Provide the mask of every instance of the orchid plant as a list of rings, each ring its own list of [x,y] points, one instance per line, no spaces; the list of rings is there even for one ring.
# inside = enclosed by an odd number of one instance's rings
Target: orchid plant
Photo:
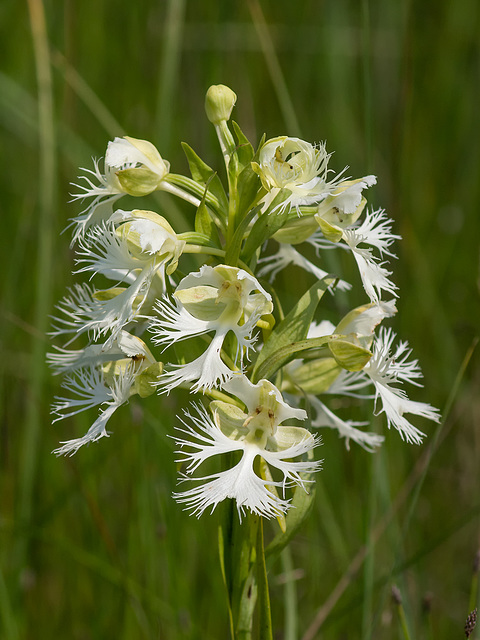
[[[219,539],[222,569],[227,588],[232,638],[251,638],[253,609],[257,600],[264,630],[270,628],[265,556],[284,548],[307,515],[314,493],[314,478],[322,464],[316,457],[321,428],[335,429],[348,448],[353,441],[371,453],[381,445],[385,436],[368,430],[368,424],[336,415],[332,396],[368,401],[372,415],[384,413],[388,427],[394,426],[403,440],[419,445],[424,435],[410,420],[416,416],[437,422],[440,414],[432,405],[408,399],[403,383],[420,386],[421,371],[406,342],[397,342],[394,332],[380,323],[396,314],[397,291],[386,262],[398,237],[392,233],[392,222],[383,210],[367,210],[364,192],[377,181],[373,175],[352,179],[328,168],[330,157],[325,146],[286,136],[261,141],[256,150],[230,115],[237,99],[232,90],[222,85],[210,87],[206,96],[206,115],[215,128],[226,168],[227,185],[187,144],[183,144],[192,177],[174,174],[151,142],[126,137],[108,143],[102,171],[98,162],[80,178],[74,198],[88,205],[71,223],[79,273],[90,273],[89,284],[76,284],[58,305],[51,334],[68,338],[48,356],[54,371],[66,375],[63,385],[70,397],[57,398],[52,408],[57,420],[97,406],[99,414],[85,435],[62,443],[55,453],[73,455],[84,445],[107,436],[113,414],[134,395],[169,394],[180,386],[198,397],[178,420],[174,434],[181,477],[174,498],[195,516],[212,513],[221,502],[227,504]],[[345,293],[353,286],[326,268],[328,250],[347,250],[355,259],[366,302],[332,323],[320,309],[320,302],[327,293],[330,318],[335,292]],[[144,196],[161,189],[191,204],[194,230],[177,234],[173,222],[153,211],[112,209],[122,196]],[[313,283],[304,293],[292,289],[295,305],[286,312],[281,293],[272,286],[277,273],[292,263],[308,272]],[[277,534],[266,549],[263,537],[263,519],[277,520]],[[197,271],[185,272],[188,253],[202,256],[204,263]],[[113,284],[102,290],[91,283],[101,275]],[[85,338],[86,346],[73,345],[77,338]]]

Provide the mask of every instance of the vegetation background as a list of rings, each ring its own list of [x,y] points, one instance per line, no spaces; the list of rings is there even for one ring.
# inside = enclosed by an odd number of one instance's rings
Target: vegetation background
[[[50,312],[72,279],[73,258],[67,234],[59,235],[79,207],[66,204],[79,167],[90,167],[114,136],[125,134],[152,140],[177,173],[188,170],[179,142],[187,141],[214,167],[221,164],[213,129],[203,114],[204,93],[210,84],[224,83],[236,90],[238,101],[234,116],[255,144],[261,136],[298,135],[312,142],[326,139],[336,171],[349,164],[352,177],[376,173],[379,185],[368,192],[371,206],[386,208],[403,238],[394,267],[401,295],[395,329],[411,343],[425,373],[425,388],[414,397],[441,407],[445,418],[441,426],[421,425],[430,435],[422,447],[409,446],[389,431],[383,449],[373,456],[354,446],[349,452],[333,432],[325,433],[315,512],[288,552],[270,570],[276,639],[387,639],[404,637],[403,614],[412,639],[461,639],[465,618],[476,603],[480,540],[480,373],[478,351],[470,358],[479,329],[478,266],[480,183],[479,105],[480,101],[479,4],[477,0],[418,2],[331,0],[253,0],[233,2],[173,0],[120,3],[114,0],[2,0],[0,7],[2,54],[0,89],[2,255],[1,376],[0,636],[6,640],[66,638],[74,640],[189,639],[216,640],[227,638],[227,619],[216,546],[217,516],[190,519],[170,498],[177,479],[169,434],[182,396],[134,401],[115,415],[112,437],[63,460],[50,455],[58,441],[84,433],[95,413],[50,426],[49,406],[60,385],[44,366]],[[162,210],[179,231],[186,229],[192,212],[164,196],[144,204]],[[404,604],[399,611],[390,595],[395,583]],[[290,273],[306,290],[309,278],[293,269]]]

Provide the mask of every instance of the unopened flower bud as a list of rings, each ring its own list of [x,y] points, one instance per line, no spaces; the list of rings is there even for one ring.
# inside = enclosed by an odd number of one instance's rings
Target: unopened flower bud
[[[205,109],[207,117],[212,124],[217,125],[224,121],[228,121],[237,98],[236,94],[228,87],[224,85],[213,85],[207,90],[205,101]]]

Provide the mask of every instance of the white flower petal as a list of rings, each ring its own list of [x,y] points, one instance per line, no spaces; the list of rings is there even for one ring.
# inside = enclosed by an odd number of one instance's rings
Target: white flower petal
[[[411,354],[405,343],[401,343],[396,352],[403,356],[400,361],[395,360],[390,351],[395,334],[390,330],[381,329],[374,343],[373,356],[363,370],[371,379],[376,389],[376,398],[381,400],[382,406],[380,413],[385,413],[389,428],[392,424],[407,442],[420,443],[424,434],[417,429],[405,418],[404,414],[411,414],[423,417],[438,423],[440,419],[439,410],[426,403],[409,400],[404,390],[400,388],[390,386],[396,382],[413,382],[419,377],[420,373],[417,361],[409,362],[405,359]]]
[[[128,249],[127,243],[115,233],[115,227],[111,224],[104,223],[89,230],[85,238],[80,238],[79,243],[78,257],[75,263],[84,265],[76,273],[86,272],[99,273],[109,278],[120,281],[125,278],[117,277],[120,273],[126,276],[136,269],[143,268],[148,260],[142,262],[132,256]]]
[[[369,422],[356,422],[349,420],[345,421],[340,418],[329,409],[318,397],[309,395],[308,399],[316,411],[315,419],[311,421],[312,426],[317,428],[326,427],[336,429],[341,437],[345,438],[345,444],[348,451],[350,448],[349,444],[351,440],[363,447],[366,451],[372,452],[383,443],[384,437],[375,433],[362,431],[355,427],[364,426]]]
[[[250,414],[254,414],[258,407],[264,404],[266,399],[265,396],[272,396],[269,405],[274,413],[273,424],[275,428],[280,424],[286,420],[292,418],[303,420],[307,419],[307,413],[302,409],[292,407],[285,402],[280,392],[272,383],[267,380],[260,380],[257,384],[253,384],[245,375],[236,372],[231,380],[225,383],[222,388],[232,394],[244,402]]]
[[[196,380],[196,384],[191,386],[191,393],[197,393],[203,389],[209,389],[213,387],[221,387],[234,373],[222,360],[220,355],[225,335],[221,333],[216,333],[210,344],[204,353],[192,362],[182,365],[171,365],[174,369],[167,372],[162,375],[158,384],[161,393],[165,392],[169,392],[174,388],[182,384],[188,384]]]
[[[101,372],[95,370],[77,372],[76,377],[68,377],[63,386],[77,395],[77,398],[68,399],[59,397],[51,410],[60,415],[56,420],[74,415],[79,412],[101,404],[108,404],[83,437],[60,443],[64,445],[53,452],[57,455],[74,455],[80,447],[87,443],[96,441],[103,437],[108,436],[106,429],[106,424],[118,407],[128,401],[130,390],[134,381],[135,372],[133,367],[127,367],[123,375],[119,376],[110,387],[105,385]],[[64,411],[71,409],[68,413]]]
[[[277,517],[285,513],[289,505],[289,501],[281,499],[271,492],[268,487],[278,483],[267,482],[258,477],[253,469],[253,461],[259,451],[254,448],[245,448],[242,458],[236,466],[225,471],[200,478],[193,478],[193,480],[202,484],[186,491],[175,493],[173,497],[195,516],[200,517],[206,509],[210,507],[214,510],[219,503],[227,498],[236,499],[240,521],[247,507],[254,514],[268,518]]]
[[[270,281],[272,282],[280,271],[289,265],[293,264],[313,274],[317,279],[321,280],[329,274],[315,265],[299,253],[293,246],[284,243],[280,243],[278,251],[274,254],[260,259],[258,263],[263,265],[258,272],[260,278],[270,274]],[[336,285],[339,290],[349,290],[352,286],[343,280],[339,280]]]

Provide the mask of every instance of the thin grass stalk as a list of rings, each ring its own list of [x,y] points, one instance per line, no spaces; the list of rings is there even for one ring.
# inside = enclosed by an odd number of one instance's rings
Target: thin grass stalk
[[[2,637],[6,640],[18,640],[20,637],[17,623],[10,598],[8,589],[5,580],[3,572],[0,567],[0,617],[2,621],[1,629],[3,629],[3,633]]]
[[[473,564],[472,571],[472,575],[470,591],[469,604],[469,611],[473,611],[478,605],[478,589],[480,566],[480,549],[476,554]]]
[[[371,68],[372,52],[371,37],[369,0],[362,0],[362,27],[363,49],[362,61],[363,73],[364,114],[364,130],[366,165],[368,173],[372,171],[373,161],[373,140],[372,127],[373,119],[372,96],[372,73]]]
[[[182,44],[181,39],[185,16],[185,0],[169,0],[167,4],[167,12],[166,19],[159,82],[155,126],[156,135],[164,153],[169,152],[173,118],[173,108],[176,103],[175,96],[177,89]]]
[[[290,136],[297,136],[301,137],[301,131],[295,110],[279,60],[262,9],[258,0],[248,0],[248,5],[254,26],[257,32],[258,38],[265,60],[285,123]]]
[[[375,561],[375,543],[373,539],[377,486],[382,483],[378,475],[378,470],[375,456],[370,456],[367,465],[369,462],[369,483],[368,502],[366,512],[366,520],[367,520],[365,545],[367,550],[364,566],[363,577],[363,600],[362,623],[362,640],[370,640],[372,633],[372,615]]]
[[[291,551],[288,544],[281,554],[281,558],[282,570],[285,577],[284,592],[284,640],[297,640],[298,636],[298,619],[297,592],[294,574],[294,568]]]
[[[260,517],[257,532],[256,560],[257,564],[258,598],[259,620],[259,640],[273,640],[273,635],[269,589],[265,557],[263,519],[264,518]]]
[[[394,585],[392,588],[392,598],[394,602],[396,608],[401,630],[404,640],[411,640],[411,637],[408,626],[400,590]]]
[[[102,101],[73,66],[68,61],[62,53],[58,51],[52,51],[51,60],[52,64],[63,76],[65,81],[71,88],[77,96],[85,105],[95,117],[101,126],[103,127],[110,137],[121,136],[125,134],[125,130]]]
[[[44,9],[42,0],[28,0],[28,4],[34,51],[38,89],[39,149],[39,187],[38,242],[37,263],[35,269],[34,325],[42,337],[46,333],[48,326],[48,313],[51,307],[52,294],[53,238],[55,214],[54,200],[56,168],[54,115],[49,47]],[[17,550],[18,567],[23,568],[28,562],[30,536],[28,525],[32,522],[34,490],[38,471],[38,447],[42,413],[40,406],[45,380],[45,342],[37,337],[33,342],[30,364],[31,390],[27,403],[25,426],[23,440],[19,492],[19,520],[25,528],[25,535],[19,538]]]

